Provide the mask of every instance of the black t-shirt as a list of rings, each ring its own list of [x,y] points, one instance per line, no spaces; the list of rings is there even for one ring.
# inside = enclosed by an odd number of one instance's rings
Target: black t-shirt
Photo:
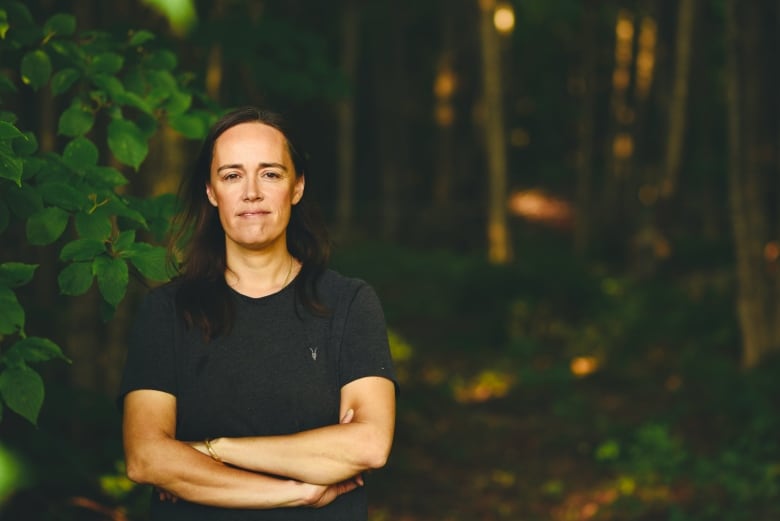
[[[279,292],[262,298],[251,298],[232,291],[236,320],[230,333],[205,342],[199,328],[189,328],[177,317],[175,306],[176,282],[156,289],[145,298],[131,330],[128,355],[120,391],[120,398],[132,390],[149,389],[170,393],[177,398],[177,439],[189,441],[215,437],[282,435],[339,423],[340,390],[345,384],[365,376],[380,376],[395,381],[383,312],[374,290],[362,280],[346,278],[328,269],[318,283],[318,296],[331,312],[325,317],[314,316],[295,302],[295,281]],[[367,517],[365,487],[360,487],[321,509],[285,508],[262,510],[221,509],[180,501],[162,502],[152,495],[151,520],[223,521],[310,520],[366,521]]]

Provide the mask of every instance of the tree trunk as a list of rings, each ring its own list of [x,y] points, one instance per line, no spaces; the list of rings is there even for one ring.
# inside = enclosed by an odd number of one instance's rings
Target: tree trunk
[[[455,170],[454,151],[454,134],[455,110],[452,99],[456,88],[453,67],[454,28],[452,10],[443,7],[439,18],[442,30],[441,45],[437,76],[434,87],[436,99],[435,118],[437,124],[435,172],[433,190],[433,201],[438,223],[440,215],[444,214],[451,203],[452,191],[452,178]]]
[[[664,166],[664,179],[661,186],[661,195],[666,198],[673,196],[677,188],[680,169],[681,165],[687,117],[687,105],[691,64],[696,6],[696,0],[680,0],[678,6],[677,29],[675,45],[675,67],[673,89],[668,112],[668,125]]]
[[[780,350],[780,258],[774,258],[774,276],[775,280],[774,291],[774,317],[773,344],[774,348]],[[776,195],[775,200],[776,216],[774,233],[775,243],[778,248],[780,248],[780,124],[776,129],[776,143],[775,156],[776,170],[775,174],[776,182]],[[775,1],[776,18],[775,47],[776,47],[775,56],[780,52],[780,33],[780,0]],[[780,121],[780,107],[779,105],[776,121]],[[777,88],[777,82],[774,87]]]
[[[340,237],[345,238],[349,237],[353,220],[354,208],[353,202],[355,146],[355,91],[360,21],[358,9],[354,0],[346,0],[342,13],[342,28],[341,67],[347,77],[350,87],[350,92],[337,104],[338,130],[338,166],[337,221],[337,232]]]
[[[580,255],[584,255],[589,247],[592,222],[591,215],[592,195],[594,128],[594,121],[596,97],[596,60],[595,29],[596,19],[595,6],[592,2],[588,2],[584,10],[582,24],[581,48],[582,52],[582,68],[580,72],[583,89],[581,104],[582,110],[578,123],[578,137],[579,141],[577,159],[577,210],[574,233],[574,249]]]
[[[382,199],[381,206],[382,210],[381,221],[382,235],[386,241],[393,241],[397,238],[400,227],[400,197],[402,185],[407,176],[408,162],[408,147],[406,127],[407,103],[405,78],[405,51],[403,30],[405,26],[403,19],[405,15],[402,4],[389,9],[387,31],[377,36],[382,39],[380,57],[375,62],[375,73],[377,112],[377,133],[379,160],[375,163],[380,165]]]
[[[762,225],[764,207],[758,189],[760,174],[754,152],[748,149],[755,146],[755,126],[758,122],[759,100],[754,99],[758,94],[757,71],[751,70],[755,64],[743,63],[753,59],[757,49],[754,32],[758,30],[758,25],[751,25],[751,31],[744,33],[735,0],[726,0],[727,99],[728,105],[729,190],[736,259],[737,299],[737,313],[742,335],[742,366],[747,369],[757,366],[771,349],[767,308],[768,298],[764,276],[763,245],[762,235],[766,227]],[[756,6],[749,4],[747,11]],[[744,74],[744,89],[741,80]]]
[[[512,255],[507,218],[507,156],[503,110],[500,50],[497,32],[494,27],[492,17],[495,6],[495,0],[478,0],[480,14],[479,20],[482,66],[484,117],[484,134],[489,183],[488,194],[487,236],[488,242],[488,260],[498,265],[511,261]]]
[[[634,58],[635,14],[627,9],[621,9],[615,21],[615,61],[613,70],[609,109],[610,113],[609,128],[607,132],[606,167],[601,208],[599,218],[605,233],[611,237],[606,254],[613,256],[621,256],[625,254],[624,242],[630,229],[628,218],[628,207],[633,204],[633,199],[628,202],[634,195],[628,188],[630,173],[635,141],[632,129],[634,113],[629,103],[628,94],[631,83]]]
[[[206,65],[205,87],[207,95],[212,99],[216,101],[220,100],[223,72],[223,50],[221,45],[213,42],[212,46],[208,53]],[[224,10],[224,0],[215,0],[210,15],[212,19],[218,19],[222,17]]]

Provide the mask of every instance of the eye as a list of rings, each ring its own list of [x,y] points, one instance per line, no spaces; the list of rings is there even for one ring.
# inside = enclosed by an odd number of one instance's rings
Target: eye
[[[267,171],[265,172],[264,172],[263,176],[272,179],[278,179],[282,178],[282,174],[280,172],[274,171]]]
[[[233,171],[229,171],[231,172],[227,172],[223,175],[223,179],[227,181],[231,181],[239,178],[240,176],[239,172]]]

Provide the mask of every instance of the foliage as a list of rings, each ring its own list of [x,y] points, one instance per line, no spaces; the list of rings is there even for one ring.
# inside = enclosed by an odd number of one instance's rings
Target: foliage
[[[158,235],[173,210],[170,198],[137,199],[124,194],[128,169],[137,171],[149,152],[148,144],[164,122],[188,138],[201,138],[214,115],[196,107],[199,95],[192,85],[191,76],[178,70],[176,54],[156,43],[155,35],[144,30],[120,34],[96,31],[78,32],[74,15],[58,13],[39,24],[22,2],[3,0],[0,4],[0,55],[7,68],[0,77],[0,241],[14,234],[24,234],[26,249],[54,248],[60,264],[58,282],[61,294],[77,296],[86,293],[96,282],[109,316],[125,295],[131,272],[159,282],[169,278],[165,249],[142,240],[143,233]],[[54,359],[68,360],[61,348],[49,339],[29,336],[25,328],[26,308],[18,297],[17,288],[31,283],[38,265],[15,257],[0,264],[0,396],[5,406],[35,424],[44,396],[43,379],[31,365]],[[57,120],[58,150],[41,150],[41,137],[28,129],[19,100],[52,97],[63,109]]]

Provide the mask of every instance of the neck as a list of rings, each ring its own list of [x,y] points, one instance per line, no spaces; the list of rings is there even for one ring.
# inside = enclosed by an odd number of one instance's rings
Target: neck
[[[255,298],[266,296],[282,290],[296,275],[300,267],[299,262],[285,249],[276,252],[258,251],[243,251],[239,254],[229,255],[227,259],[227,268],[225,278],[228,285],[241,294]]]

